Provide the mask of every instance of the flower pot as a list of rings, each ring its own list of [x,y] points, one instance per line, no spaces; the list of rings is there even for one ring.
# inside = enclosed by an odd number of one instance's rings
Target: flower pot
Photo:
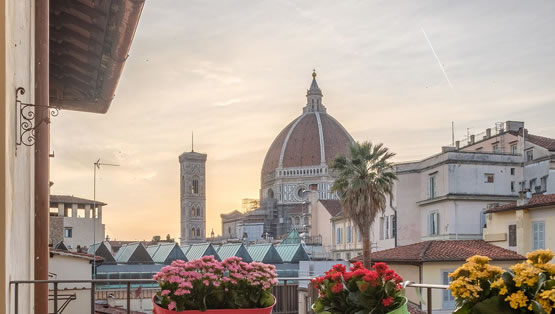
[[[189,310],[177,312],[171,310],[165,309],[157,305],[154,301],[155,296],[154,295],[152,300],[153,304],[153,314],[174,314],[178,313],[189,314],[224,314],[271,314],[272,310],[276,303],[276,300],[274,296],[274,305],[264,308],[235,309],[210,309],[203,312],[199,310]]]
[[[408,307],[407,302],[408,304],[407,298],[405,297],[403,297],[403,301],[400,306],[396,309],[387,313],[388,314],[409,314]]]

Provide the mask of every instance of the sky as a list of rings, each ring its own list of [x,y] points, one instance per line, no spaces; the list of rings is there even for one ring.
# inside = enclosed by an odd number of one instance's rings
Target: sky
[[[463,139],[467,133],[479,133],[499,122],[510,120],[523,121],[532,134],[555,137],[555,1],[362,1],[176,0],[148,0],[146,4],[114,99],[107,115],[64,111],[51,122],[51,148],[56,156],[51,161],[52,193],[93,199],[93,162],[100,158],[102,162],[119,164],[119,167],[102,167],[97,174],[97,199],[109,204],[102,211],[107,235],[117,240],[149,240],[155,235],[179,237],[179,154],[191,150],[191,131],[195,133],[195,151],[207,153],[207,232],[221,233],[220,214],[240,208],[242,198],[258,198],[261,168],[266,151],[279,132],[303,111],[313,68],[324,95],[323,102],[327,109],[358,141],[382,142],[397,154],[395,161],[417,160],[436,153],[451,142],[451,124],[453,120],[456,139]]]

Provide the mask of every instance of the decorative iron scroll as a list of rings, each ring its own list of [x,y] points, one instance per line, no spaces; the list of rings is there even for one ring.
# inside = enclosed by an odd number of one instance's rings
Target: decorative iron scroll
[[[59,108],[55,107],[25,103],[18,98],[25,94],[25,89],[21,87],[16,89],[16,121],[15,126],[16,130],[16,146],[20,145],[31,146],[35,144],[35,130],[43,123],[50,123],[50,116],[58,116],[59,112]],[[35,108],[38,107],[47,108],[49,114],[47,117],[39,121],[35,121]]]

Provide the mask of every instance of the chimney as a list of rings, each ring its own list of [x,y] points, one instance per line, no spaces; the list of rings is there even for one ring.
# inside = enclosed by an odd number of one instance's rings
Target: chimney
[[[490,138],[491,136],[491,128],[487,128],[486,131],[486,138]]]
[[[460,142],[458,139],[455,143],[455,144],[457,151],[460,147]]]
[[[527,189],[524,190],[519,192],[519,198],[517,201],[517,206],[524,206],[528,204],[530,199],[532,195],[530,191]]]
[[[475,135],[470,135],[470,140],[469,144],[474,144],[475,142]]]
[[[442,153],[449,152],[451,152],[456,151],[456,147],[450,146],[442,146]]]

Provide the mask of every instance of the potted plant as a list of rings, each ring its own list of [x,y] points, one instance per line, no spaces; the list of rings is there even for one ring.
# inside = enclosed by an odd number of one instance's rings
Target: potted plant
[[[387,313],[402,314],[408,314],[407,302],[403,289],[401,285],[402,279],[394,270],[389,268],[385,263],[375,263],[373,269],[368,269],[363,266],[361,262],[355,262],[350,271],[346,271],[346,267],[340,264],[334,265],[324,276],[312,279],[314,285],[319,291],[319,296],[311,307],[316,313],[325,314],[347,313],[374,314],[383,314]]]
[[[526,255],[527,261],[514,265],[507,271],[489,264],[490,258],[483,256],[474,256],[468,259],[465,264],[449,275],[453,279],[448,288],[456,299],[457,307],[454,313],[459,314],[504,313],[526,313],[547,314],[552,313],[555,306],[555,265],[549,262],[555,255],[551,250],[537,250]]]
[[[173,262],[168,266],[164,267],[152,278],[159,283],[161,290],[153,296],[154,314],[184,313],[191,314],[203,312],[208,313],[236,313],[267,314],[271,313],[276,301],[271,292],[272,287],[277,284],[275,266],[256,262],[248,263],[242,262],[240,257],[230,257],[219,263],[213,256],[205,256],[200,259],[187,262],[179,260]]]

